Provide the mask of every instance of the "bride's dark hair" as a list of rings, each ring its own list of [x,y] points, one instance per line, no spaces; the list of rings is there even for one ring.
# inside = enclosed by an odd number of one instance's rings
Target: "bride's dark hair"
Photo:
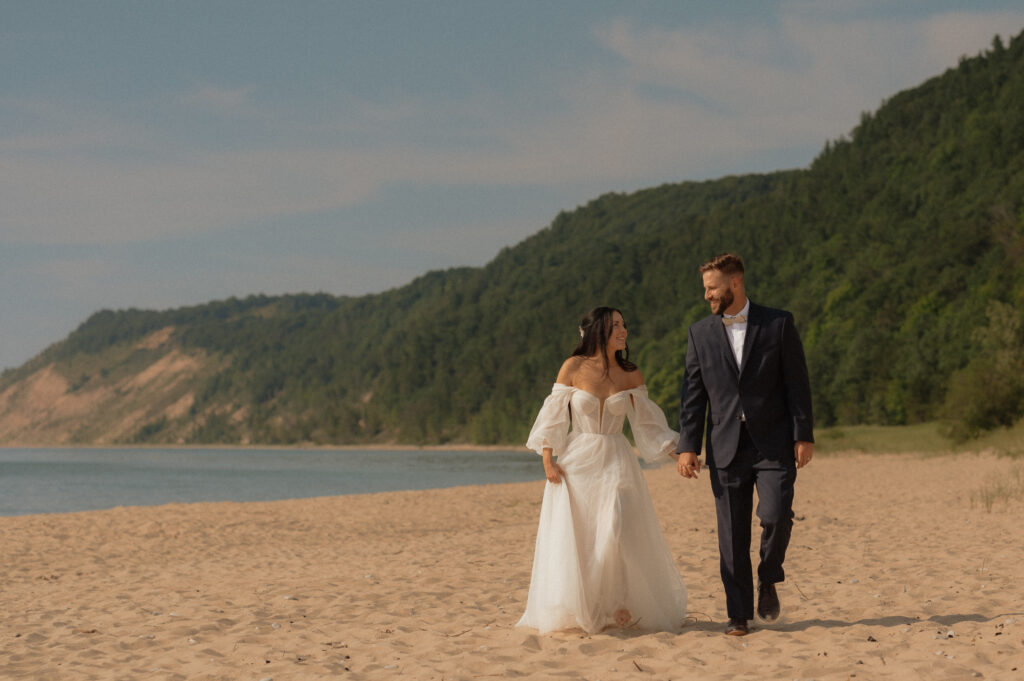
[[[601,306],[593,309],[580,321],[581,340],[571,355],[589,357],[599,353],[604,363],[605,373],[608,374],[609,367],[606,349],[613,322],[613,312],[622,312],[615,308]],[[629,360],[628,342],[625,349],[615,352],[616,363],[625,371],[630,372],[637,370],[637,366]]]

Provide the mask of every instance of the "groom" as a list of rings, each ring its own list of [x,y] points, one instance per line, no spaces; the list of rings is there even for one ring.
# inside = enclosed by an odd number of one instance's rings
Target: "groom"
[[[784,580],[783,563],[793,523],[792,508],[796,471],[813,458],[813,432],[810,387],[803,349],[791,313],[751,303],[746,297],[743,260],[735,254],[721,254],[699,268],[712,314],[690,326],[681,399],[677,470],[685,478],[696,478],[702,465],[698,459],[706,424],[706,459],[716,504],[721,576],[726,594],[728,621],[725,634],[743,636],[754,613],[754,590],[750,552],[753,491],[758,490],[757,514],[762,528],[758,572],[757,615],[769,623],[779,617],[780,605],[775,584]]]

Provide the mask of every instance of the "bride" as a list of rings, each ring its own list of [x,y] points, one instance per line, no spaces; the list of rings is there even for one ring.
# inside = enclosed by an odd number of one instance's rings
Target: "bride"
[[[686,614],[686,591],[663,535],[636,455],[622,432],[624,418],[628,416],[637,448],[646,461],[670,461],[679,435],[668,428],[663,411],[649,399],[640,370],[628,360],[627,331],[620,311],[599,306],[582,319],[580,344],[562,366],[550,395],[545,399],[526,445],[542,455],[546,478],[527,606],[517,626],[536,628],[540,633],[576,627],[593,634],[611,626],[678,632]]]

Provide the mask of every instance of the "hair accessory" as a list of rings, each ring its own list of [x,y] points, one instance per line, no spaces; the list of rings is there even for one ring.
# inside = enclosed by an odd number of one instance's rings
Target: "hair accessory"
[[[584,331],[582,326],[581,326],[578,328],[581,339],[584,337]]]

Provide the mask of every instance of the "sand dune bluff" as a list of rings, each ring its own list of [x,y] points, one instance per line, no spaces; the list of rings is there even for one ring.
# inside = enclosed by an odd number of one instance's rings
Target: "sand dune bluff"
[[[202,352],[184,350],[174,346],[170,339],[173,328],[169,327],[151,334],[141,341],[91,365],[88,358],[77,357],[70,365],[49,363],[0,390],[0,442],[7,446],[90,444],[96,445],[129,442],[140,429],[161,419],[173,420],[187,414],[194,403],[196,383],[214,366],[214,361]]]

